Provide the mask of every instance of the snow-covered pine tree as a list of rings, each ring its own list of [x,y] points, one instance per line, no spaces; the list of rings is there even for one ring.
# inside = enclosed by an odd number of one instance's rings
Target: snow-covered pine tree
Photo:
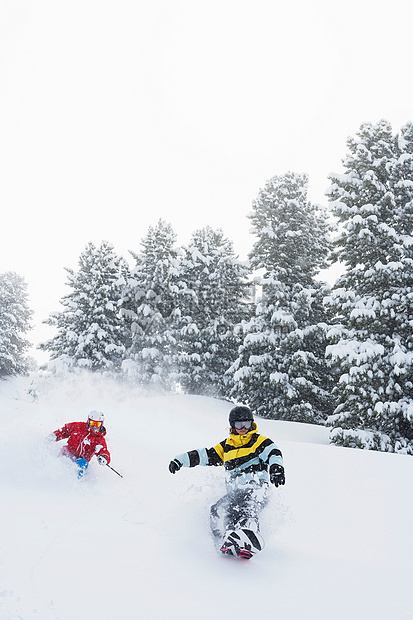
[[[228,396],[230,375],[225,374],[236,358],[240,341],[234,330],[236,324],[247,317],[251,308],[246,302],[250,285],[247,280],[249,268],[235,256],[232,242],[225,237],[221,229],[214,230],[208,226],[193,233],[188,247],[184,249],[182,275],[187,286],[182,309],[183,324],[179,341],[180,383],[186,393],[221,397]]]
[[[27,351],[31,344],[22,336],[31,329],[30,320],[33,314],[28,305],[27,285],[23,278],[14,272],[0,273],[0,378],[5,378],[13,375],[26,374],[30,368],[31,362],[27,356]]]
[[[258,238],[250,254],[251,266],[257,270],[262,270],[262,297],[257,306],[256,315],[242,325],[243,341],[238,358],[232,368],[235,383],[233,395],[236,399],[250,405],[256,413],[264,417],[322,424],[332,410],[332,400],[330,394],[330,376],[325,354],[327,323],[322,299],[329,288],[315,279],[320,269],[325,267],[329,249],[328,226],[325,213],[320,207],[312,205],[307,198],[308,175],[291,173],[274,177],[268,181],[253,204],[253,211],[250,216],[253,226],[252,231]]]
[[[150,226],[147,235],[141,241],[142,250],[140,254],[131,252],[136,264],[123,290],[122,314],[131,325],[132,343],[125,357],[123,369],[133,381],[143,386],[169,391],[174,387],[177,380],[177,332],[180,326],[180,299],[185,286],[180,276],[180,262],[176,246],[176,236],[170,224],[160,219],[155,227]]]
[[[68,275],[68,286],[73,290],[62,298],[63,311],[52,313],[45,323],[57,327],[58,332],[52,339],[40,345],[40,349],[51,352],[51,367],[83,368],[103,372],[119,372],[125,350],[129,346],[130,336],[119,311],[122,289],[128,273],[128,267],[124,259],[116,255],[113,246],[105,240],[97,248],[93,243],[88,243],[85,249],[80,255],[78,272],[66,267]]]
[[[331,335],[333,343],[327,351],[340,364],[342,376],[336,389],[337,407],[328,422],[332,427],[331,440],[339,445],[413,454],[413,169],[413,126],[410,122],[394,137],[389,121],[383,120],[376,124],[364,123],[355,137],[348,140],[349,153],[343,162],[345,170],[344,174],[332,174],[329,195],[333,211],[341,223],[342,231],[336,242],[335,255],[345,266],[345,271],[333,288],[329,303],[341,322]]]

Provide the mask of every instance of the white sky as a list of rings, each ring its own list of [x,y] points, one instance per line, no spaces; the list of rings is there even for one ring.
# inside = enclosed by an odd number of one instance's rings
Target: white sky
[[[411,22],[413,14],[411,0],[395,0],[385,4],[370,0],[288,0],[0,0],[0,203],[2,211],[0,271],[14,270],[28,281],[31,307],[35,310],[36,331],[29,335],[36,343],[44,338],[40,322],[60,307],[59,300],[67,291],[65,266],[77,269],[78,258],[89,240],[99,244],[104,238],[113,243],[117,252],[129,260],[128,250],[139,251],[141,237],[162,217],[172,224],[180,243],[187,243],[193,231],[207,225],[222,228],[243,260],[254,243],[247,217],[254,199],[269,177],[291,170],[310,174],[310,200],[324,203],[329,171],[340,172],[348,135],[354,135],[362,122],[387,118],[396,130],[413,118]]]

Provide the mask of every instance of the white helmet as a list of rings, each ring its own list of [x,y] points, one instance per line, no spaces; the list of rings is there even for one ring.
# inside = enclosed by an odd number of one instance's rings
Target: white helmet
[[[88,422],[91,420],[98,422],[101,422],[103,425],[104,419],[104,415],[102,412],[95,410],[94,410],[90,412],[88,416]]]

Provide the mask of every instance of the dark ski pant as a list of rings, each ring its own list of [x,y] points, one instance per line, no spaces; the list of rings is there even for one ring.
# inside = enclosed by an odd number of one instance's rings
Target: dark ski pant
[[[259,532],[259,514],[269,501],[265,489],[256,490],[256,489],[243,490],[245,489],[230,492],[218,500],[210,509],[210,524],[212,532],[216,537],[220,537],[224,536],[225,532],[240,528],[249,529]]]

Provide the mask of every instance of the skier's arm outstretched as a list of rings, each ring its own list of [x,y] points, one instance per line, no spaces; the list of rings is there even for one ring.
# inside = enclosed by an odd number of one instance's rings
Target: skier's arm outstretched
[[[75,422],[71,422],[73,423],[68,423],[53,432],[49,437],[54,441],[58,441],[69,438],[71,434],[79,428],[81,423]]]
[[[169,470],[173,475],[182,468],[180,467],[194,467],[199,465],[206,466],[216,466],[223,465],[223,457],[222,459],[223,451],[222,443],[212,448],[203,448],[190,451],[177,456],[169,463]]]

